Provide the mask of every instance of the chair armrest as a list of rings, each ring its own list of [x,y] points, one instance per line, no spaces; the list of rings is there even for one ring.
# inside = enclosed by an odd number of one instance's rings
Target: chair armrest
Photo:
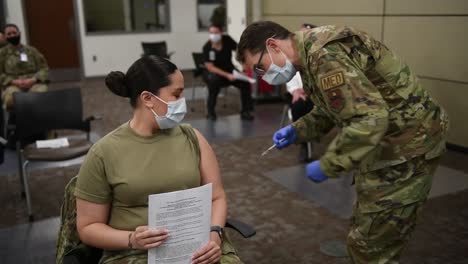
[[[252,227],[245,223],[241,221],[234,219],[227,219],[226,224],[226,228],[231,228],[235,230],[239,233],[245,238],[248,238],[253,236],[257,233],[256,232]]]
[[[0,145],[7,145],[8,141],[4,138],[0,136]]]
[[[79,244],[74,248],[64,255],[62,264],[95,264],[99,263],[99,261],[102,255],[102,250],[100,249],[89,246],[87,246],[83,244]]]
[[[98,120],[102,120],[102,116],[96,115],[92,115],[88,117],[85,119],[85,122],[88,122]]]

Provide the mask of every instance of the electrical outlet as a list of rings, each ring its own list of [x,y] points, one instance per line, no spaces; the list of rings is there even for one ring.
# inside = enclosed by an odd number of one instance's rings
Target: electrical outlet
[[[97,57],[98,56],[94,55],[92,57],[93,62],[96,62],[97,61]]]

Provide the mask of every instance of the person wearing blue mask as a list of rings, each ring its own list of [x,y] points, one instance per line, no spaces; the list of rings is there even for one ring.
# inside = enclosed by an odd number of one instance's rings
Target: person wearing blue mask
[[[354,209],[347,244],[347,249],[353,263],[398,263],[402,252],[407,243],[431,188],[433,175],[444,152],[449,121],[446,113],[423,87],[416,75],[402,59],[382,43],[366,33],[352,27],[328,25],[303,31],[291,32],[277,23],[269,21],[251,23],[244,31],[238,45],[237,59],[247,67],[252,67],[268,83],[278,85],[288,82],[300,71],[305,92],[314,104],[313,110],[292,124],[277,131],[273,137],[274,144],[279,150],[292,144],[315,140],[319,140],[335,126],[339,131],[320,160],[309,163],[305,171],[308,178],[317,183],[352,172],[355,180],[357,199]]]
[[[126,72],[111,72],[105,79],[106,86],[115,94],[129,99],[133,110],[133,117],[94,144],[88,153],[79,171],[75,191],[77,214],[77,230],[82,243],[104,250],[100,263],[147,263],[148,250],[163,245],[170,235],[170,230],[148,228],[148,195],[186,189],[212,183],[212,230],[209,242],[194,253],[192,263],[242,263],[230,246],[225,245],[231,243],[223,230],[227,214],[227,203],[216,156],[207,141],[199,131],[186,124],[181,124],[187,110],[184,95],[184,79],[180,70],[169,60],[155,56],[146,56],[137,60]]]

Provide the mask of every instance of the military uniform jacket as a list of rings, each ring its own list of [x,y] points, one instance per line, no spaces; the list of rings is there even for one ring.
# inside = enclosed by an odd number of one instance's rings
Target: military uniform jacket
[[[361,174],[403,163],[416,157],[424,155],[427,160],[440,156],[445,150],[445,135],[448,128],[448,118],[444,110],[435,102],[421,85],[417,77],[403,61],[384,45],[363,32],[348,27],[324,26],[304,32],[296,32],[294,39],[299,52],[302,67],[301,72],[305,90],[315,105],[314,109],[293,124],[296,130],[300,142],[317,140],[335,126],[339,127],[339,132],[330,145],[321,160],[321,168],[329,177],[337,177],[340,173],[358,169]]]
[[[19,79],[31,78],[35,77],[40,82],[45,82],[48,77],[48,65],[43,55],[36,49],[30,46],[24,45],[19,49],[11,45],[8,45],[0,50],[0,86],[7,86],[12,80]]]

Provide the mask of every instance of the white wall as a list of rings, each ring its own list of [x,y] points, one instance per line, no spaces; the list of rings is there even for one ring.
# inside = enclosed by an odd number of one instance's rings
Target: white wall
[[[170,32],[164,33],[116,34],[87,35],[85,29],[85,24],[82,0],[74,0],[78,11],[78,19],[81,51],[83,62],[84,77],[88,77],[103,76],[112,70],[117,70],[126,71],[133,62],[140,57],[142,53],[141,42],[145,42],[166,41],[168,45],[168,50],[176,52],[170,59],[181,69],[194,69],[191,52],[201,52],[202,47],[208,38],[208,32],[198,32],[196,1],[178,0],[169,0],[170,18]],[[22,4],[22,0],[6,0],[7,8],[7,21],[18,25],[23,34],[23,41],[27,44],[27,34]],[[231,14],[233,22],[241,19],[235,17],[235,14]],[[92,61],[95,55],[97,61]],[[243,17],[245,22],[245,13]]]
[[[16,24],[19,28],[21,32],[23,32],[22,36],[22,40],[23,44],[28,42],[25,25],[25,18],[24,20],[22,1],[18,0],[6,0],[6,22]]]
[[[234,40],[238,41],[242,33],[246,26],[246,22],[247,8],[246,0],[227,0],[227,30],[229,34]]]
[[[168,50],[176,52],[170,59],[181,69],[194,69],[191,52],[201,52],[201,48],[208,38],[208,32],[198,32],[197,23],[196,1],[178,0],[169,0],[171,32],[165,33],[118,34],[112,35],[86,35],[84,17],[82,5],[82,0],[75,0],[79,11],[79,25],[84,68],[84,73],[86,77],[100,76],[106,75],[110,70],[120,70],[125,72],[132,63],[142,55],[141,41],[166,41],[168,45]],[[97,57],[97,61],[93,61],[93,56]]]

